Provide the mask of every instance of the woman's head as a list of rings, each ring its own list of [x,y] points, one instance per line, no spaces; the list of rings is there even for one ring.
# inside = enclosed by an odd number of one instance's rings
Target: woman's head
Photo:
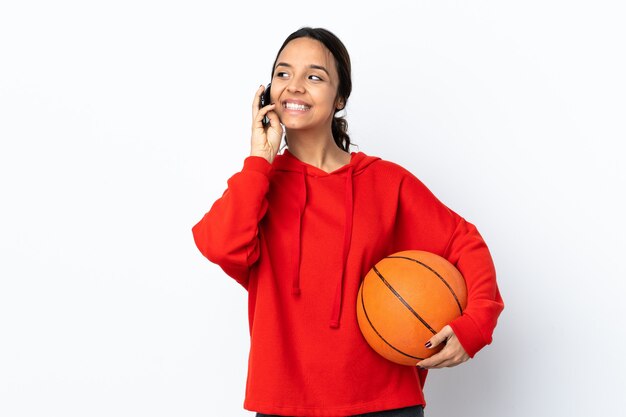
[[[350,139],[347,133],[347,121],[341,117],[336,117],[337,113],[344,108],[352,90],[350,57],[343,43],[331,32],[322,28],[303,27],[287,37],[278,52],[272,68],[272,101],[277,103],[277,112],[287,128],[303,129],[314,124],[330,124],[334,141],[342,150],[349,151]]]

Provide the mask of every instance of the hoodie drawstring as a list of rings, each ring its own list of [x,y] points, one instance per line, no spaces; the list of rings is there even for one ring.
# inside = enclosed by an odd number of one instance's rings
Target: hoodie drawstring
[[[335,295],[330,323],[330,327],[335,328],[339,327],[340,316],[343,296],[343,286],[348,254],[352,235],[353,215],[353,166],[349,166],[346,179],[345,189],[345,212],[344,235],[344,239],[342,253],[342,268]]]
[[[295,274],[293,280],[292,290],[292,294],[296,295],[300,295],[300,262],[301,258],[302,222],[304,211],[306,206],[307,198],[307,171],[306,166],[302,165],[301,170],[303,180],[303,184],[302,191],[300,196],[300,200],[298,228],[297,232],[298,234],[296,253],[296,263],[295,267],[296,269]]]
[[[353,221],[353,178],[354,166],[350,165],[347,169],[347,173],[345,183],[345,211],[344,234],[343,245],[341,254],[342,258],[340,275],[338,281],[332,308],[332,312],[330,320],[330,327],[335,329],[339,327],[343,295],[344,279],[347,262],[347,259],[351,241]],[[302,229],[302,222],[307,200],[307,169],[305,165],[301,165],[300,170],[303,180],[303,185],[300,197],[297,232],[298,234],[296,251],[295,270],[292,285],[292,295],[300,295],[300,272]]]

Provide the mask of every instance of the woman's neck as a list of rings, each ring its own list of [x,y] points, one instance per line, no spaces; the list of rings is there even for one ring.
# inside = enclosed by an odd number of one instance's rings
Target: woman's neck
[[[331,131],[326,134],[322,135],[318,132],[317,134],[300,131],[294,132],[287,131],[288,145],[289,152],[301,161],[316,167],[326,172],[331,172],[345,165],[350,162],[351,157],[350,153],[344,151],[338,147],[333,138]]]

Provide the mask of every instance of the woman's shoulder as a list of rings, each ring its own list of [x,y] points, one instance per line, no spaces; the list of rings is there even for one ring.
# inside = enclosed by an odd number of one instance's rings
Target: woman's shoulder
[[[395,175],[401,177],[408,176],[415,177],[411,170],[402,164],[393,160],[387,158],[383,156],[377,155],[368,155],[369,158],[374,158],[377,160],[370,165],[370,169],[374,170],[378,173],[383,173],[387,175]]]

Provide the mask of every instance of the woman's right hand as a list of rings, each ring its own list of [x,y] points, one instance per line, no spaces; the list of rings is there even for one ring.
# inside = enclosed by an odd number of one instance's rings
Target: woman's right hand
[[[260,99],[266,88],[262,84],[257,91],[253,102],[252,113],[253,119],[252,126],[251,149],[251,155],[264,157],[268,162],[272,163],[279,149],[283,134],[283,128],[277,114],[274,112],[275,104],[266,105],[259,110]],[[262,120],[267,115],[271,123],[267,126],[263,126]]]

